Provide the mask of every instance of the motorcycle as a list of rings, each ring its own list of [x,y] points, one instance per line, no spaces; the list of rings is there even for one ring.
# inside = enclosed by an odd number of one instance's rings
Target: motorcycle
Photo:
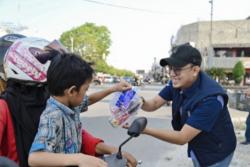
[[[122,155],[122,153],[121,149],[123,145],[124,145],[133,138],[136,137],[138,137],[145,128],[147,124],[147,119],[144,117],[138,117],[140,118],[135,119],[129,127],[127,132],[129,136],[125,141],[120,144],[118,152],[114,154],[107,156],[104,157],[104,161],[106,161],[107,162],[109,167],[126,167],[127,161]],[[140,164],[143,162],[139,161],[138,160],[138,164]]]

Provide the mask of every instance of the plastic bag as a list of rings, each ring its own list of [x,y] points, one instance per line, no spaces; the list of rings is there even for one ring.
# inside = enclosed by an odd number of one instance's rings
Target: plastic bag
[[[137,114],[138,109],[140,109],[142,104],[141,99],[138,95],[138,89],[135,87],[131,87],[133,88],[129,90],[124,92],[116,92],[110,103],[110,106],[111,116],[109,120],[110,124],[114,127],[117,127],[126,123],[131,116]]]

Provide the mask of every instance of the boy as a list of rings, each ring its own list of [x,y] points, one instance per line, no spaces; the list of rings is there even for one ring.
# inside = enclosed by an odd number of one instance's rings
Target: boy
[[[80,113],[87,105],[85,102],[87,101],[85,94],[91,82],[93,74],[93,69],[83,60],[79,57],[73,54],[64,53],[53,59],[47,73],[47,79],[48,87],[51,97],[48,99],[46,108],[41,117],[38,132],[32,145],[29,157],[29,166],[67,166],[71,165],[78,166],[108,166],[105,162],[100,159],[80,153],[81,150],[82,140],[81,130]]]

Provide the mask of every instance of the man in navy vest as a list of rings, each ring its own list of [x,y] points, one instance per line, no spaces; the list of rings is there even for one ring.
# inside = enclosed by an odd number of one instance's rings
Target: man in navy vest
[[[161,59],[160,64],[162,67],[168,66],[170,76],[171,80],[154,98],[146,100],[142,97],[143,104],[142,109],[149,112],[154,111],[164,105],[168,101],[172,101],[172,125],[174,130],[162,130],[150,128],[145,129],[144,134],[150,135],[154,137],[170,143],[181,145],[188,143],[188,156],[192,158],[193,163],[195,167],[228,167],[232,159],[234,151],[236,147],[236,138],[232,122],[227,108],[228,96],[220,85],[209,77],[208,75],[201,71],[200,65],[202,60],[200,52],[195,48],[188,44],[184,44],[173,48],[170,57],[168,58]]]

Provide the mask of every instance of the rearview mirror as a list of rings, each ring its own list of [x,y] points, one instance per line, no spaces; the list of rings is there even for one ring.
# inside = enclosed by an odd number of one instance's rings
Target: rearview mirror
[[[133,137],[137,137],[142,133],[145,128],[147,124],[147,119],[144,117],[140,117],[136,119],[132,122],[132,123],[130,127],[128,128],[128,132],[127,132],[129,136]]]

